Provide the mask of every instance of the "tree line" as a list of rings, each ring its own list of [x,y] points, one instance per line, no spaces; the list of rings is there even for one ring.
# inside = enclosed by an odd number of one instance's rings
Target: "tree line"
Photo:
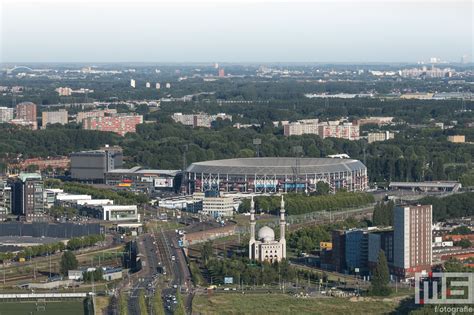
[[[288,215],[295,215],[325,210],[330,211],[354,207],[358,207],[368,205],[374,202],[374,197],[370,194],[366,193],[346,192],[339,192],[332,195],[309,195],[294,193],[289,193],[285,195],[285,209]],[[279,214],[281,199],[277,196],[258,196],[254,198],[256,211],[265,212],[275,214]],[[246,199],[241,204],[239,208],[239,212],[248,212],[250,209],[250,200]]]

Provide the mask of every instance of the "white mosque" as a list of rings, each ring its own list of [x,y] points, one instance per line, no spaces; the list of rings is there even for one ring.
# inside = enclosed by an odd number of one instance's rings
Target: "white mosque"
[[[281,199],[280,220],[280,238],[277,242],[275,239],[275,234],[272,228],[264,226],[258,230],[258,239],[255,238],[255,228],[256,224],[255,215],[255,204],[254,204],[253,195],[251,199],[250,218],[250,230],[249,253],[249,257],[251,260],[275,262],[280,261],[284,258],[286,258],[286,251],[285,228],[286,223],[285,218],[285,212],[283,195]]]

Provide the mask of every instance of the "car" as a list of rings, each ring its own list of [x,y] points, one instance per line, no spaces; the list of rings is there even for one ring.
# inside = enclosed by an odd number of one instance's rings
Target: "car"
[[[224,288],[224,291],[229,291],[231,289],[227,288]]]

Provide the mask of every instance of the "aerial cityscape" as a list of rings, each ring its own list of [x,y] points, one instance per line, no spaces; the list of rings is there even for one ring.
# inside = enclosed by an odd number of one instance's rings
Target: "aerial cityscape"
[[[338,0],[306,0],[294,3],[286,0],[164,1],[115,2],[106,0],[63,3],[54,0],[6,1],[1,9],[0,74],[0,315],[21,314],[149,315],[154,314],[474,314],[474,82],[472,1]]]

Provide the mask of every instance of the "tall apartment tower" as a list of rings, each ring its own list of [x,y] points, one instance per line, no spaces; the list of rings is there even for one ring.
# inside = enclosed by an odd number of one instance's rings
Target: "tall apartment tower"
[[[16,105],[16,118],[35,123],[35,125],[33,129],[37,129],[37,109],[36,104],[35,104],[31,102],[23,102]]]
[[[432,205],[418,205],[416,206],[404,206],[396,207],[394,211],[394,264],[393,273],[399,277],[408,278],[414,277],[415,273],[420,272],[428,272],[431,270],[432,258]]]

